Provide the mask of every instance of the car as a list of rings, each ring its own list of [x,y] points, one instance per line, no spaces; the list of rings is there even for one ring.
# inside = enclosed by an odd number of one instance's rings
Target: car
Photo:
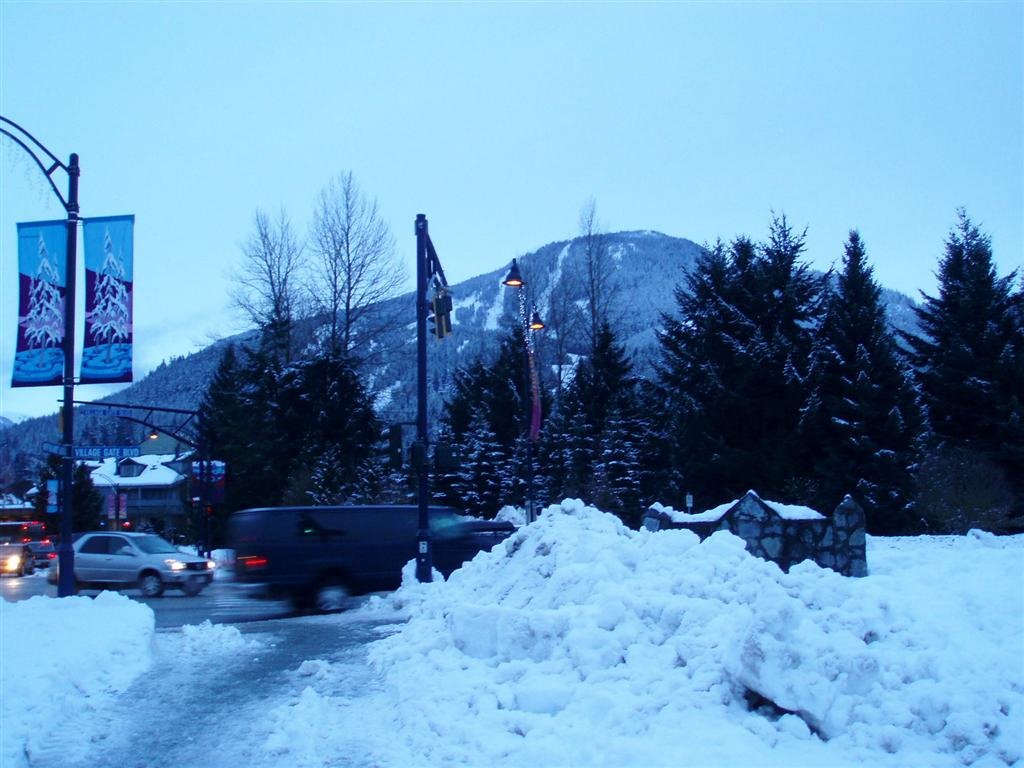
[[[167,588],[178,588],[191,597],[198,594],[212,581],[215,563],[209,559],[184,553],[161,537],[150,533],[108,532],[92,532],[79,535],[73,542],[75,581],[77,588],[138,588],[145,597],[160,597]],[[59,583],[59,558],[56,567],[50,569],[47,578],[52,583]]]
[[[259,585],[269,594],[290,597],[298,609],[325,612],[344,608],[350,596],[398,588],[401,582],[403,566],[416,556],[419,511],[416,505],[348,505],[344,506],[255,508],[234,512],[228,520],[228,544],[235,552],[235,579],[243,584]],[[429,507],[433,567],[447,577],[469,559],[499,543],[516,529],[510,522],[472,518],[451,507]]]
[[[56,561],[57,555],[55,548],[51,540],[45,538],[44,540],[28,542],[27,545],[32,553],[34,564],[36,568],[47,568]]]
[[[19,577],[33,574],[35,570],[34,559],[32,553],[27,544],[7,539],[0,541],[0,573],[14,575]]]

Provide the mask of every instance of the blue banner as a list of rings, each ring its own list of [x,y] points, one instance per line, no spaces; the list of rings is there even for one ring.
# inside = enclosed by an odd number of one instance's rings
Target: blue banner
[[[63,385],[64,355],[67,230],[67,221],[17,223],[18,240],[19,297],[16,346],[12,380],[12,387]]]
[[[85,326],[80,377],[81,384],[132,382],[133,322],[133,238],[134,215],[84,219],[83,230],[85,273]]]

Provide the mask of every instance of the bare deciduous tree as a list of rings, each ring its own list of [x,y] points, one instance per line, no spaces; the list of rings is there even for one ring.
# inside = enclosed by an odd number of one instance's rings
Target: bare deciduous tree
[[[589,347],[591,351],[595,350],[600,327],[605,322],[613,323],[613,305],[617,292],[617,285],[614,278],[615,266],[612,260],[608,245],[597,216],[596,201],[592,198],[585,203],[580,212],[579,229],[583,248],[582,279],[584,294],[587,303],[585,323],[589,337]]]
[[[562,272],[551,291],[544,319],[548,332],[544,334],[545,344],[553,358],[552,366],[556,379],[556,402],[560,400],[561,393],[566,383],[567,366],[569,362],[569,352],[574,337],[578,331],[578,312],[574,297],[576,293],[570,272]]]
[[[311,245],[315,258],[312,270],[310,289],[314,308],[328,317],[329,331],[327,342],[332,353],[352,357],[382,331],[394,325],[394,318],[384,317],[379,303],[396,295],[404,282],[404,273],[396,257],[394,240],[386,224],[379,216],[376,200],[369,200],[362,193],[351,172],[346,172],[333,180],[320,192],[311,227]]]
[[[275,221],[258,208],[254,216],[254,230],[242,247],[242,264],[229,275],[234,283],[230,290],[230,297],[234,305],[247,316],[262,332],[266,341],[282,361],[291,360],[294,326],[301,312],[300,272],[302,267],[302,247],[294,235],[289,218],[282,208]]]

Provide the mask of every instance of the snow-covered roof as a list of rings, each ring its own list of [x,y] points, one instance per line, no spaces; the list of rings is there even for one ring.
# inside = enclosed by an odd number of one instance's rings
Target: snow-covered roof
[[[98,487],[108,488],[149,487],[171,486],[182,482],[186,477],[166,464],[182,460],[188,456],[180,454],[154,454],[122,459],[107,458],[101,461],[84,462],[90,469],[93,484]],[[145,467],[137,477],[131,477],[117,474],[117,466],[124,463],[131,463]]]
[[[675,522],[690,523],[717,522],[744,499],[750,497],[762,504],[784,520],[823,520],[826,516],[806,506],[784,504],[779,502],[761,499],[755,491],[751,490],[741,498],[717,506],[711,509],[696,513],[689,513],[656,503],[652,504],[650,508],[666,515]]]
[[[20,509],[31,508],[32,505],[28,502],[10,493],[0,494],[0,509]]]

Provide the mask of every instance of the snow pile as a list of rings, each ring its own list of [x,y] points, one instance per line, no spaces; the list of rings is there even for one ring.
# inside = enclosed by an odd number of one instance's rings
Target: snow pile
[[[124,690],[151,665],[155,618],[150,607],[113,592],[102,592],[94,599],[83,597],[52,598],[38,597],[15,603],[0,601],[0,692],[0,764],[7,768],[28,765],[33,754],[47,749],[70,716],[81,719],[82,709],[100,710],[114,694]]]
[[[849,580],[809,563],[784,574],[776,565],[748,556],[740,539],[721,531],[702,543],[688,530],[630,531],[612,517],[570,499],[453,574],[448,583],[407,584],[393,598],[413,615],[407,625],[371,648],[371,657],[384,675],[388,697],[385,707],[394,721],[397,764],[686,766],[745,765],[877,765],[894,766],[1012,765],[1021,758],[1024,736],[1021,588],[1024,548],[1022,537],[871,541],[872,576]]]
[[[205,620],[200,625],[182,625],[180,637],[171,637],[161,650],[167,655],[178,655],[184,660],[194,660],[221,654],[234,654],[263,647],[263,643],[257,640],[245,638],[235,626],[219,624],[215,625],[209,620]]]

